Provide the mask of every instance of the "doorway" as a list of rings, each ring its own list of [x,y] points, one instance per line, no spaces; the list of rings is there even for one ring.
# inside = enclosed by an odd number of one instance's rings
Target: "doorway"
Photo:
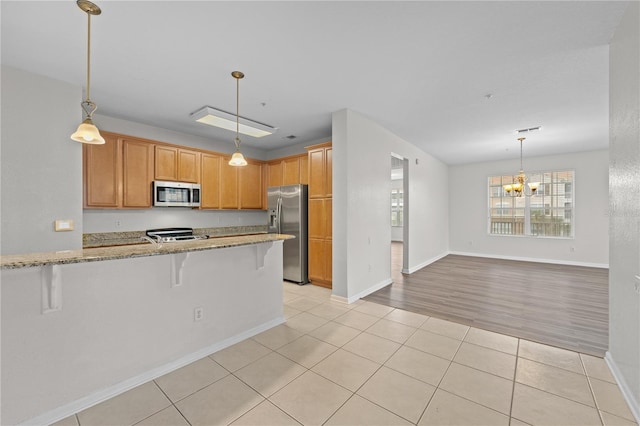
[[[402,271],[408,270],[408,248],[409,244],[408,219],[408,160],[397,154],[391,153],[391,192],[390,197],[391,219],[391,250],[390,255],[392,281],[397,282],[402,280]]]

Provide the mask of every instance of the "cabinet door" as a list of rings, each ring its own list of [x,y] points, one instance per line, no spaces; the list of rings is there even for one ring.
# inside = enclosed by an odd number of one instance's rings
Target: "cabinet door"
[[[325,177],[325,195],[328,197],[332,197],[332,148],[330,147],[325,149],[325,171],[324,169]]]
[[[216,209],[220,208],[220,194],[221,178],[220,174],[221,170],[221,156],[203,153],[201,159],[201,168],[202,172],[201,179],[201,208],[206,209]]]
[[[221,161],[221,176],[220,199],[221,209],[237,209],[239,205],[239,199],[238,195],[239,191],[238,180],[238,167],[228,165],[229,157],[225,158],[223,157]]]
[[[320,239],[312,239],[310,238],[308,242],[308,273],[310,281],[325,281],[325,276],[326,264],[325,260],[326,256],[325,251],[326,245],[324,240]]]
[[[324,169],[325,169],[325,157],[323,148],[308,151],[308,163],[309,189],[308,193],[310,198],[322,198],[325,194],[325,184],[326,182]]]
[[[282,177],[283,185],[290,185],[299,183],[300,172],[299,157],[285,159],[282,163]]]
[[[327,240],[332,238],[332,199],[325,199],[324,207],[325,221],[325,231],[324,236]]]
[[[133,208],[147,208],[152,206],[152,184],[154,173],[154,148],[152,144],[141,141],[122,139],[123,159],[123,199],[122,206]]]
[[[178,149],[174,147],[169,147],[157,145],[155,147],[155,173],[154,175],[156,180],[178,181]]]
[[[330,288],[333,286],[331,285],[332,279],[332,240],[325,240],[324,243],[325,266],[324,273],[324,280],[326,281],[326,285]]]
[[[281,161],[276,163],[270,163],[267,165],[268,169],[267,176],[268,174],[268,187],[281,186],[283,181],[282,174],[282,165]]]
[[[308,155],[304,155],[299,158],[300,164],[300,177],[299,179],[301,184],[307,184],[309,183],[308,174]]]
[[[240,184],[240,209],[262,209],[262,166],[259,164],[253,164],[249,163],[248,166],[240,167],[238,172]]]
[[[200,179],[200,152],[180,149],[178,151],[178,180],[184,182],[198,183]]]
[[[120,204],[120,153],[118,140],[116,136],[112,136],[103,132],[103,136],[105,140],[105,144],[99,145],[89,145],[83,144],[83,152],[84,206],[90,208],[117,208]]]
[[[308,237],[311,238],[320,239],[325,238],[326,232],[325,202],[324,199],[308,199]]]

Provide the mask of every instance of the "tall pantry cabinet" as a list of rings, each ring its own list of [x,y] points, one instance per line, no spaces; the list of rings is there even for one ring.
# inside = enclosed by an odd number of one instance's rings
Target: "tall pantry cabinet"
[[[328,288],[332,288],[332,151],[331,142],[307,147],[308,153],[308,192],[309,196],[308,205],[308,235],[309,279],[314,284]]]

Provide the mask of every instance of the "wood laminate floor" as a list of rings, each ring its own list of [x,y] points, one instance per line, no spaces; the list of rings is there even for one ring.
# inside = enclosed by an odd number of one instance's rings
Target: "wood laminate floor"
[[[602,357],[608,348],[608,269],[449,255],[410,275],[401,274],[402,256],[402,243],[392,243],[392,284],[366,297],[365,300],[426,315],[575,351]]]

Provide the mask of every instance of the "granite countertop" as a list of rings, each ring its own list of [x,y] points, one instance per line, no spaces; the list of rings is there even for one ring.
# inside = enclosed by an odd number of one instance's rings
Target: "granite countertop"
[[[0,269],[15,269],[48,265],[67,264],[150,256],[208,250],[222,248],[256,244],[272,241],[284,240],[294,238],[290,235],[276,234],[255,234],[208,238],[210,239],[167,243],[161,244],[146,242],[130,245],[120,245],[51,252],[25,254],[0,256]]]

